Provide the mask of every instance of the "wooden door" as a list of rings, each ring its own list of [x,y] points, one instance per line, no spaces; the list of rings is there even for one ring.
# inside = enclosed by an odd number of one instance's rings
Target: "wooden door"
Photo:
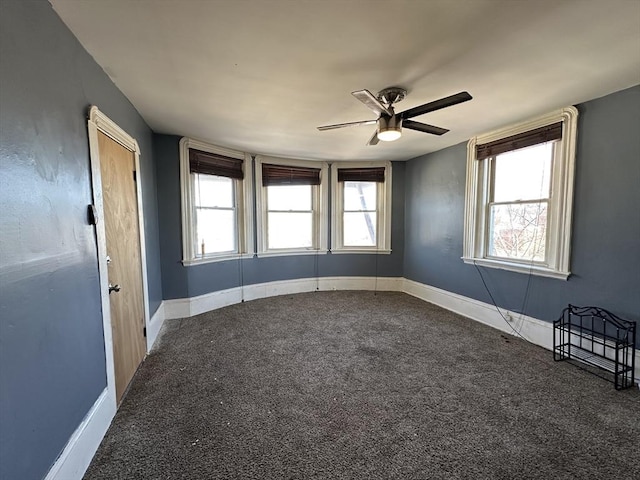
[[[117,403],[121,402],[122,397],[145,354],[143,288],[135,172],[135,157],[133,153],[101,132],[98,132],[98,138],[107,252],[108,256],[108,277],[110,288],[109,296]]]

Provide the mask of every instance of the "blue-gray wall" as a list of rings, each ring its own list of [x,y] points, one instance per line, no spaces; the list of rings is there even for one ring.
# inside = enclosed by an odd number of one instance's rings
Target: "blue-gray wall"
[[[240,266],[238,260],[219,262],[185,267],[181,264],[182,254],[179,164],[179,137],[166,135],[154,135],[154,149],[157,172],[159,225],[164,299],[191,297],[239,286],[281,280],[333,276],[367,276],[398,277],[402,276],[404,241],[404,162],[393,162],[392,169],[392,253],[376,255],[358,254],[329,254],[252,258],[243,260]]]
[[[82,47],[45,0],[1,0],[0,5],[0,160],[1,164],[0,221],[0,479],[42,479],[106,385],[106,377],[95,231],[87,222],[86,210],[92,199],[86,118],[89,105],[95,104],[138,141],[141,149],[141,177],[144,201],[148,283],[151,312],[155,311],[162,300],[157,219],[155,171],[152,160],[152,133],[136,111]]]
[[[555,320],[567,304],[600,306],[631,320],[640,320],[640,85],[578,106],[579,114],[571,262],[572,277],[565,281],[527,275],[488,268],[481,268],[489,288],[499,306],[546,320]],[[411,160],[406,164],[406,213],[404,277],[486,302],[491,303],[476,267],[462,263],[463,228],[466,164],[466,144],[461,144]]]
[[[392,255],[325,255],[247,259],[240,270],[235,260],[185,268],[181,264],[181,234],[178,136],[154,135],[132,106],[59,19],[46,0],[0,0],[0,479],[42,479],[106,384],[105,365],[95,231],[86,221],[86,207],[92,200],[86,118],[88,106],[94,103],[140,143],[150,307],[153,314],[163,299],[190,297],[240,285],[279,280],[318,276],[402,276],[490,303],[476,269],[461,262],[466,152],[464,144],[393,166]],[[600,305],[630,319],[640,319],[640,86],[580,105],[572,258],[573,275],[567,282],[483,268],[489,287],[500,306],[552,321],[567,303]]]

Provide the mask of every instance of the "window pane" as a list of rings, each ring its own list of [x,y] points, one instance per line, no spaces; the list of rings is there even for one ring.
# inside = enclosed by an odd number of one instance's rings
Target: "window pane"
[[[376,246],[376,233],[377,217],[375,212],[344,212],[343,235],[343,242],[344,246]]]
[[[313,237],[312,220],[312,213],[294,213],[268,212],[268,249],[297,248],[309,248],[313,246],[312,237]]]
[[[492,205],[490,209],[489,230],[489,256],[529,261],[545,262],[545,256],[547,221],[547,202],[536,203]]]
[[[194,174],[194,202],[196,206],[231,208],[234,206],[234,180],[230,178],[203,174]]]
[[[547,142],[496,156],[494,161],[495,177],[493,200],[497,202],[549,198],[551,165],[555,142]]]
[[[312,190],[312,185],[287,185],[285,186],[271,186],[267,187],[267,200],[268,210],[301,210],[312,211],[312,198],[311,194]]]
[[[377,184],[376,182],[344,182],[344,211],[353,211],[364,210],[375,211],[377,206],[376,204]]]
[[[204,254],[236,251],[236,241],[235,212],[232,210],[196,209],[197,223],[196,256],[202,255],[202,245],[204,240]]]

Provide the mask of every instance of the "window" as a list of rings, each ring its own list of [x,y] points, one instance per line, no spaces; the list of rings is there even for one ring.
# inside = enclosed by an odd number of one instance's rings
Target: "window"
[[[259,254],[282,254],[308,252],[316,253],[327,248],[326,227],[328,221],[326,215],[327,203],[326,182],[328,167],[324,162],[306,162],[258,156],[256,160],[256,173],[262,187],[258,195],[258,236]]]
[[[578,112],[573,106],[523,124],[471,139],[468,145],[464,248],[463,260],[468,263],[557,278],[565,279],[570,275],[569,262],[576,133]]]
[[[488,233],[488,257],[519,260],[543,264],[547,262],[546,247],[546,234],[548,223],[548,209],[550,197],[550,175],[554,146],[554,141],[541,144],[497,155],[489,159],[490,176],[487,229]]]
[[[390,240],[391,224],[390,220],[391,200],[391,166],[389,162],[382,163],[337,163],[332,165],[333,202],[334,212],[332,223],[332,251],[337,253],[344,252],[390,252]]]
[[[342,224],[343,234],[343,245],[346,247],[375,247],[377,243],[377,183],[366,181],[342,181],[344,204]]]
[[[235,190],[235,180],[231,178],[194,172],[194,184],[195,232],[196,250],[203,256],[211,254],[219,254],[233,252],[237,252],[237,208]]]
[[[250,251],[251,226],[250,217],[244,205],[250,205],[251,157],[245,154],[209,145],[183,137],[180,143],[182,203],[183,249],[183,263],[186,265],[233,258]]]

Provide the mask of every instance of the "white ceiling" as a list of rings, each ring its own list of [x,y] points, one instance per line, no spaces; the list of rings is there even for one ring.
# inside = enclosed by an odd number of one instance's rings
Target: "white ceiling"
[[[147,0],[50,0],[55,10],[118,87],[126,95],[155,132],[187,136],[250,153],[323,160],[405,160],[464,141],[473,136],[565,106],[596,98],[640,83],[640,0]],[[315,128],[320,125],[372,119],[376,116],[349,93],[366,88],[373,92],[398,84],[410,93],[396,108],[398,112],[466,89],[474,100],[413,119],[451,129],[442,138],[406,129],[399,141],[365,146],[375,127],[365,126],[321,132]]]

